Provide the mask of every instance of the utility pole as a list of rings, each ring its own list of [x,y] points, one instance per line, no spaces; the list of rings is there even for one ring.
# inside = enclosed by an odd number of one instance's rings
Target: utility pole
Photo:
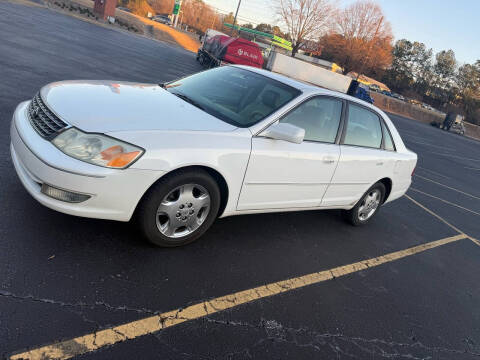
[[[234,34],[236,21],[238,15],[239,7],[240,9],[241,0],[239,0],[238,3],[238,4],[235,15],[233,23],[232,31],[232,35]]]

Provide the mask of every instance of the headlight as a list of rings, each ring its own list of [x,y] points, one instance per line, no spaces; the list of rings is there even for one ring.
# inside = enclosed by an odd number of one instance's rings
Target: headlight
[[[142,155],[144,151],[140,148],[113,138],[99,134],[94,134],[84,133],[79,130],[74,128],[70,128],[60,134],[52,140],[53,144],[64,153],[76,159],[84,161],[92,164],[110,168],[122,169],[127,167]]]

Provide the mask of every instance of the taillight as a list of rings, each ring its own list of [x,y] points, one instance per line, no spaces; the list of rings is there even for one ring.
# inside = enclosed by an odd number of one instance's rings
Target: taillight
[[[416,166],[415,166],[412,171],[411,175],[413,178],[414,175],[414,171],[415,173]]]

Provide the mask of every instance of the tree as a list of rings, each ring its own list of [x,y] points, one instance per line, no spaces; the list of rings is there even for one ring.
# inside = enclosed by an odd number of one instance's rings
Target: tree
[[[181,9],[182,15],[180,15],[181,21],[198,32],[203,33],[209,28],[217,29],[221,28],[222,23],[220,17],[213,8],[205,3],[201,0],[183,0]]]
[[[372,73],[379,72],[386,69],[391,63],[392,59],[392,34],[389,22],[385,20],[385,17],[380,6],[370,1],[358,1],[338,12],[334,18],[334,22],[332,32],[320,40],[323,47],[323,52],[342,67],[345,75],[352,70],[358,73]]]
[[[148,12],[153,13],[155,12],[146,0],[121,0],[117,2],[119,3],[117,4],[127,7],[132,10],[132,13],[142,16],[147,16]]]
[[[267,33],[272,33],[273,29],[271,25],[269,24],[263,23],[259,23],[255,28],[255,30]]]
[[[174,4],[174,0],[148,0],[149,3],[153,9],[156,13],[157,14],[169,14],[172,12]]]
[[[292,56],[296,56],[295,55],[306,40],[317,39],[327,31],[329,27],[331,18],[335,11],[329,0],[279,0],[279,5],[277,9],[277,13],[281,22],[288,31],[292,44]]]
[[[444,50],[436,54],[436,59],[433,68],[433,84],[432,95],[440,104],[453,102],[457,95],[457,89],[455,82],[457,63],[453,50],[444,51]]]
[[[480,60],[477,60],[475,64],[466,64],[460,67],[458,71],[457,82],[459,90],[459,94],[462,100],[464,110],[468,121],[478,124],[480,124],[480,117],[475,118],[475,115],[478,114],[480,107]]]
[[[383,79],[390,87],[400,93],[409,90],[414,90],[423,95],[428,89],[430,85],[432,66],[432,50],[426,48],[425,44],[418,42],[412,42],[405,39],[401,39],[396,42],[392,52],[392,64],[388,69]]]

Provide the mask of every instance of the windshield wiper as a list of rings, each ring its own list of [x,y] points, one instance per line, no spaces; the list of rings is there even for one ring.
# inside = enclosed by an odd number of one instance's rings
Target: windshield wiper
[[[193,105],[202,110],[205,110],[203,106],[197,103],[197,102],[186,95],[180,93],[172,92],[171,93],[185,101]]]

